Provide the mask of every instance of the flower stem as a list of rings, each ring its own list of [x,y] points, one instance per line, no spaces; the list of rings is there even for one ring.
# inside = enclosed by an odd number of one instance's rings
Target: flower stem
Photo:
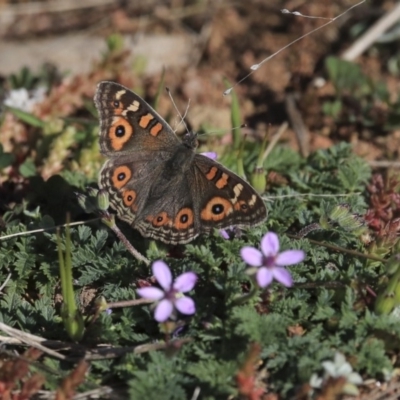
[[[232,304],[233,306],[237,306],[242,305],[246,303],[257,295],[258,291],[258,286],[255,284],[254,279],[251,279],[251,288],[249,292],[241,296],[237,296],[233,301]]]

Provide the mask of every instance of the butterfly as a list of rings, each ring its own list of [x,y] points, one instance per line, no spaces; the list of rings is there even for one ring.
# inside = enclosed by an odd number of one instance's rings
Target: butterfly
[[[193,132],[186,133],[181,141],[168,124],[154,109],[135,93],[123,86],[113,82],[102,81],[98,85],[94,100],[100,118],[100,137],[99,141],[101,153],[108,158],[101,170],[99,177],[99,187],[108,193],[111,206],[121,220],[125,221],[145,237],[153,238],[169,244],[187,243],[203,233],[210,233],[215,228],[241,227],[255,225],[265,220],[267,213],[265,205],[258,193],[245,181],[219,163],[201,154],[196,154],[197,143],[197,135]]]

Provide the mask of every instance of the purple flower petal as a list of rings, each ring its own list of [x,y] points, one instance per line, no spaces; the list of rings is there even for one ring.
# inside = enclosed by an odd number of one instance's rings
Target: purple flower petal
[[[153,263],[152,268],[153,274],[156,278],[156,279],[163,289],[166,291],[170,290],[172,282],[172,277],[171,272],[168,266],[164,261],[158,260]]]
[[[230,238],[229,234],[228,234],[227,230],[223,229],[222,228],[219,232],[223,239],[224,238],[225,240],[229,240]]]
[[[171,301],[166,299],[164,299],[160,301],[155,310],[154,316],[155,320],[159,322],[163,322],[167,320],[171,314],[173,310],[173,305]]]
[[[277,234],[273,232],[267,232],[269,233],[265,234],[261,241],[261,249],[264,255],[267,256],[275,256],[279,251],[279,240]]]
[[[261,252],[255,248],[254,247],[246,246],[247,247],[243,247],[240,251],[242,259],[248,264],[254,267],[258,267],[262,265],[263,260],[263,256]]]
[[[196,283],[197,279],[197,275],[193,272],[186,272],[177,277],[173,285],[173,288],[179,292],[187,292],[191,290],[192,290]]]
[[[279,267],[276,267],[272,269],[272,273],[275,279],[282,284],[287,287],[291,287],[293,283],[293,281],[291,275],[287,269]]]
[[[267,286],[271,283],[273,279],[273,275],[270,269],[263,267],[262,267],[257,271],[256,278],[257,282],[260,287],[263,288]]]
[[[164,297],[164,293],[161,289],[154,287],[145,287],[143,288],[137,289],[137,293],[142,297],[149,300],[159,300],[163,298]]]
[[[213,160],[216,160],[217,158],[217,153],[215,152],[202,152],[204,153],[200,153],[200,154],[205,156]]]
[[[175,306],[179,312],[186,315],[190,315],[194,314],[196,310],[194,301],[189,297],[184,296],[179,298],[175,300]]]
[[[305,255],[304,251],[300,250],[286,250],[288,251],[284,251],[276,256],[275,261],[276,265],[283,266],[290,265],[299,263],[303,261],[305,257]]]

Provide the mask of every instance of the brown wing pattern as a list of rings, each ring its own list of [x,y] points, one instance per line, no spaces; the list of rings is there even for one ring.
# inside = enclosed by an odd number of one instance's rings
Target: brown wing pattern
[[[99,113],[100,121],[100,146],[102,154],[110,157],[114,157],[135,152],[149,151],[156,152],[161,150],[166,151],[172,151],[180,141],[165,120],[139,96],[123,86],[112,82],[100,82],[94,100]]]
[[[208,232],[215,228],[226,228],[232,226],[250,226],[255,225],[266,219],[267,211],[264,203],[260,196],[251,185],[219,163],[207,157],[197,154],[194,161],[193,168],[195,169],[196,181],[193,190],[193,197],[198,198],[197,205],[199,217],[201,221],[201,232]]]

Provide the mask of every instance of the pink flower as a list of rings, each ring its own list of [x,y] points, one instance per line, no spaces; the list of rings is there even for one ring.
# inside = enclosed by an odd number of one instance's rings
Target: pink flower
[[[228,229],[221,229],[219,232],[222,238],[226,240],[229,240],[230,238],[230,236],[227,230]]]
[[[289,250],[279,253],[279,248],[280,248],[278,236],[274,232],[269,232],[261,239],[261,251],[253,247],[246,246],[241,249],[241,256],[244,261],[251,266],[257,268],[255,274],[258,285],[262,288],[268,286],[274,279],[276,280],[285,286],[290,287],[293,283],[291,275],[284,266],[290,265],[302,262],[306,256],[303,250]]]
[[[205,156],[213,160],[216,160],[217,158],[217,153],[215,152],[202,152],[204,153],[200,153],[200,154]]]
[[[167,264],[160,260],[153,262],[152,271],[154,276],[162,288],[152,287],[141,288],[136,291],[142,297],[151,300],[157,301],[158,303],[155,309],[154,318],[159,322],[164,322],[170,317],[174,310],[174,308],[183,314],[190,315],[196,312],[194,301],[189,297],[185,296],[182,294],[193,289],[197,280],[197,275],[193,272],[186,272],[177,277],[173,283],[172,280],[172,274]]]

